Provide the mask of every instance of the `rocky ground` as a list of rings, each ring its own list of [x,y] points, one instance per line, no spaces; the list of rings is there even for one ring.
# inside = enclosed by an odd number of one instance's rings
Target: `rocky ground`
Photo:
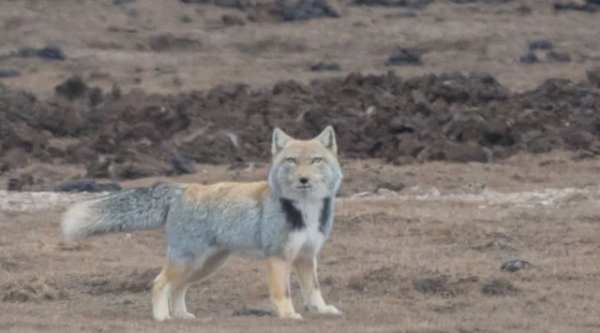
[[[319,330],[354,332],[596,332],[600,326],[597,310],[599,230],[595,210],[600,193],[598,180],[600,145],[600,3],[595,0],[307,0],[297,1],[259,0],[176,0],[55,1],[15,0],[0,2],[0,190],[0,219],[0,330],[9,332],[130,331],[256,331],[299,332]],[[312,317],[300,324],[271,318],[262,264],[234,258],[215,278],[193,287],[188,303],[198,320],[156,324],[151,320],[149,285],[163,261],[164,240],[160,232],[124,233],[71,244],[60,240],[59,219],[65,205],[97,194],[69,194],[60,192],[86,190],[97,192],[149,185],[159,180],[198,182],[264,179],[268,171],[270,134],[275,125],[302,139],[317,134],[328,124],[335,126],[345,178],[337,205],[335,233],[324,249],[320,271],[324,295],[347,314],[339,319]]]

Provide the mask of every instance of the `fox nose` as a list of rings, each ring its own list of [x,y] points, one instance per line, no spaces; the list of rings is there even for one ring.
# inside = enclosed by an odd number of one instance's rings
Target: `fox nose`
[[[299,180],[301,184],[307,184],[309,181],[310,180],[306,177],[301,177]]]

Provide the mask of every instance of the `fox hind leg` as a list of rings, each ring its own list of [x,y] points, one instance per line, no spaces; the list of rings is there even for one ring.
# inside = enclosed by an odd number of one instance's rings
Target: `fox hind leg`
[[[170,288],[171,288],[169,278],[172,274],[169,263],[167,264],[156,278],[154,281],[153,290],[153,316],[156,321],[163,321],[171,319],[169,308],[170,298],[169,300]]]
[[[180,275],[171,282],[171,301],[173,317],[180,318],[194,318],[195,316],[187,311],[185,299],[186,291],[193,282],[205,279],[221,267],[229,257],[230,252],[225,250],[213,251],[209,251],[201,259],[188,266],[185,274]]]

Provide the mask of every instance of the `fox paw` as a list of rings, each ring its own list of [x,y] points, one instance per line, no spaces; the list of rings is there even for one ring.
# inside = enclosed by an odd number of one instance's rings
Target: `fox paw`
[[[191,319],[196,318],[195,315],[188,312],[184,312],[182,313],[176,313],[175,312],[174,317],[181,319]]]
[[[303,318],[300,314],[296,313],[292,313],[288,314],[282,314],[278,316],[283,319],[287,319],[302,320]]]
[[[170,315],[166,314],[156,314],[158,315],[154,315],[154,319],[159,322],[161,322],[172,319],[172,317]]]
[[[334,306],[332,305],[328,305],[321,307],[317,308],[313,308],[313,312],[320,314],[327,315],[342,315],[343,313]]]

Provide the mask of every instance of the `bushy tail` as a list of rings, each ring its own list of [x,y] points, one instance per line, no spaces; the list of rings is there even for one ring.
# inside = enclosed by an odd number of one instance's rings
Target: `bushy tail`
[[[113,194],[100,198],[78,203],[69,208],[64,215],[62,221],[62,229],[63,237],[71,240],[109,233],[125,232],[134,230],[160,228],[164,225],[172,202],[181,193],[181,189],[176,185],[168,184],[158,184],[152,187],[137,188]]]

